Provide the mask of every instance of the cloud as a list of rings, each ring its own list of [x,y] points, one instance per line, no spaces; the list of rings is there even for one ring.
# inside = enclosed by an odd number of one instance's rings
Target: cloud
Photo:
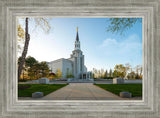
[[[118,45],[118,43],[115,39],[111,39],[109,38],[105,40],[104,40],[102,44],[101,43],[100,47],[110,47]]]
[[[118,59],[123,60],[128,60],[126,59],[131,60],[132,58],[132,60],[136,59],[138,60],[141,56],[142,58],[142,40],[135,34],[133,35],[131,35],[127,38],[123,40],[119,40],[108,38],[102,42],[99,46],[100,51],[101,49],[102,54],[106,56],[111,59],[114,58],[112,59],[118,60]],[[116,57],[117,59],[115,59]]]

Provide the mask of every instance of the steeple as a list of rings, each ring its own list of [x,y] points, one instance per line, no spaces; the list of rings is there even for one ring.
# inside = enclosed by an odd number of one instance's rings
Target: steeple
[[[75,44],[75,50],[78,50],[76,49],[80,50],[80,43],[78,33],[78,26],[77,28],[77,32]]]
[[[78,30],[78,26],[77,28],[77,32],[76,41],[79,41]]]

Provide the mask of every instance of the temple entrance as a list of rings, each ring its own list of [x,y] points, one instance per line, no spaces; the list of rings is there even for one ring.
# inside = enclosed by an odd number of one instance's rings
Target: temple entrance
[[[86,74],[83,74],[83,79],[86,79]]]
[[[69,78],[67,81],[70,83],[93,83],[94,81],[94,79],[90,77],[92,77],[91,74],[93,73],[89,72],[85,72],[87,73],[83,73],[79,74],[79,77],[77,78]]]
[[[92,73],[90,72],[85,72],[87,73],[82,73],[80,77],[80,79],[88,79],[86,80],[90,79],[94,79],[92,77]]]

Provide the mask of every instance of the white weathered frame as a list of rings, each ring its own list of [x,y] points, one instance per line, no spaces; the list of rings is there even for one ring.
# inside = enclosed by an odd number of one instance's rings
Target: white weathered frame
[[[15,118],[20,117],[28,118],[43,117],[59,117],[65,118],[88,117],[93,117],[98,118],[102,117],[123,118],[158,118],[160,115],[160,101],[159,97],[160,85],[160,74],[157,69],[160,69],[160,56],[159,52],[160,48],[158,44],[160,44],[160,33],[160,20],[157,18],[160,18],[159,10],[160,0],[93,0],[0,0],[1,15],[0,20],[1,20],[0,29],[1,38],[0,41],[0,104],[0,117],[4,118],[9,117]],[[75,17],[121,17],[119,16],[128,17],[143,17],[143,66],[144,70],[143,89],[143,100],[137,101],[111,101],[99,100],[95,101],[91,100],[67,100],[59,101],[61,100],[49,101],[45,100],[39,101],[17,101],[17,79],[16,46],[16,16],[51,16],[68,17],[66,16]]]

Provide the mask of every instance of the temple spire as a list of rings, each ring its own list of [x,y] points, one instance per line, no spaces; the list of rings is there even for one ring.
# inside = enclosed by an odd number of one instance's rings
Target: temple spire
[[[78,50],[76,49],[80,50],[80,43],[78,33],[78,26],[77,28],[77,32],[75,44],[75,50]]]
[[[79,41],[78,30],[78,25],[77,27],[77,32],[76,41]]]

